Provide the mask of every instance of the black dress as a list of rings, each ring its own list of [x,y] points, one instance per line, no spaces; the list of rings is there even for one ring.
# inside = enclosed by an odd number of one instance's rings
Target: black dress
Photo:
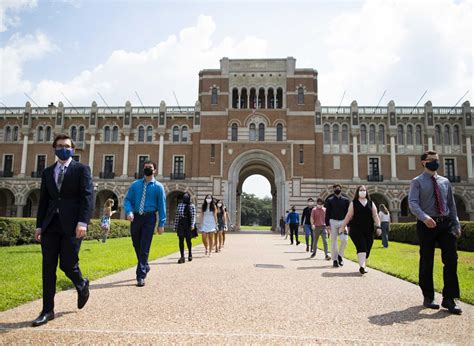
[[[353,202],[353,208],[354,212],[353,217],[350,224],[350,230],[349,234],[356,248],[357,253],[366,252],[366,256],[368,259],[370,252],[371,248],[373,244],[374,238],[374,222],[372,214],[372,201],[367,201],[366,206],[362,205],[360,201],[357,200]]]

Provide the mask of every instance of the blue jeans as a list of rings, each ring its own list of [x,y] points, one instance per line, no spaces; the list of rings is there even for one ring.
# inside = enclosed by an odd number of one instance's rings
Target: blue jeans
[[[382,239],[382,243],[383,247],[387,248],[388,246],[388,240],[389,226],[389,222],[382,222],[381,224],[382,232],[382,236],[381,234]]]
[[[131,236],[138,262],[136,273],[137,280],[146,278],[146,276],[150,269],[148,262],[149,253],[156,223],[156,214],[146,215],[139,216],[141,215],[135,214],[134,220],[131,224]]]
[[[311,251],[313,251],[313,233],[311,227],[312,226],[308,224],[304,224],[305,237],[306,245],[307,247],[311,247]],[[309,241],[310,239],[310,243]]]

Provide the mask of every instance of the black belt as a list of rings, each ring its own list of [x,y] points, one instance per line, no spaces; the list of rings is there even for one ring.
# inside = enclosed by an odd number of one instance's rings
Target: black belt
[[[437,223],[443,223],[447,221],[448,221],[448,217],[446,216],[429,216]]]
[[[137,212],[132,213],[135,215],[133,216],[150,216],[155,215],[156,212],[144,212],[141,214]]]

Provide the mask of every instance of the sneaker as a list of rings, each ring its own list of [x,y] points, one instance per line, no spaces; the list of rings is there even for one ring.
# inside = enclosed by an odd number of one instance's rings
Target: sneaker
[[[331,256],[330,256],[326,254],[325,257],[326,260],[331,260]]]
[[[313,252],[310,257],[311,258],[313,258],[317,255],[315,254],[317,253]]]
[[[343,266],[344,264],[342,257],[339,255],[338,256],[338,261],[337,259],[339,266]]]
[[[309,252],[309,247],[307,245],[306,250],[306,252]]]
[[[178,264],[182,264],[185,263],[185,259],[186,258],[182,257],[178,260]]]
[[[457,305],[455,300],[451,298],[443,298],[441,305],[443,307],[447,309],[452,314],[462,315],[462,309]]]
[[[439,305],[432,299],[428,297],[424,297],[423,306],[427,308],[434,309],[436,310],[439,309]]]
[[[361,275],[368,273],[368,272],[365,268],[361,267],[359,269],[360,274],[363,274]]]
[[[337,268],[338,267],[339,267],[338,261],[333,261],[333,267]]]

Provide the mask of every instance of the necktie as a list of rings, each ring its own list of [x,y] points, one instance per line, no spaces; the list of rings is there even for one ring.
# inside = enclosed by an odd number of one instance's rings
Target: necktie
[[[61,188],[61,187],[63,180],[65,167],[62,165],[61,164],[60,169],[57,180],[57,187],[59,191]]]
[[[437,183],[435,176],[432,176],[431,179],[432,179],[435,196],[435,202],[438,213],[442,216],[444,215],[445,211],[443,203],[439,186]]]
[[[146,196],[146,192],[147,186],[146,182],[144,182],[144,186],[140,203],[139,210],[139,214],[143,216],[145,203]]]

